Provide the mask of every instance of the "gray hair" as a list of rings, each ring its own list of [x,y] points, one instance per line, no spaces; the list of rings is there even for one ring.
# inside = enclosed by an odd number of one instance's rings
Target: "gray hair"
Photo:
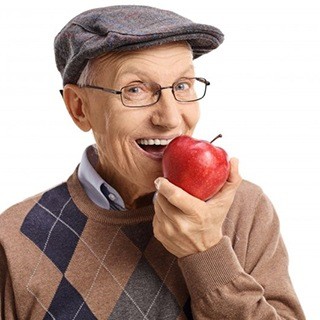
[[[95,80],[95,74],[93,64],[93,59],[90,60],[89,59],[79,78],[77,82],[77,86],[82,87],[86,85],[93,85]]]

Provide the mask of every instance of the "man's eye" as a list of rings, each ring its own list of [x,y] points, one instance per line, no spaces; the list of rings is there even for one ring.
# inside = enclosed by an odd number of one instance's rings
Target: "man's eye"
[[[142,87],[136,86],[132,87],[130,87],[127,89],[128,93],[132,94],[136,94],[140,93],[142,89],[140,88]]]
[[[181,82],[177,84],[176,85],[174,88],[175,91],[184,91],[190,89],[191,86],[190,83],[186,82]]]

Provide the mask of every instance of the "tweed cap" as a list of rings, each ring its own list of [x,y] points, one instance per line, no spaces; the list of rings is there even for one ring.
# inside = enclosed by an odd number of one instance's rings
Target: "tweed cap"
[[[222,43],[224,38],[222,32],[218,29],[209,25],[195,23],[188,19],[173,12],[152,7],[147,6],[129,5],[119,5],[93,9],[84,12],[78,15],[69,22],[57,35],[54,43],[56,64],[63,80],[63,85],[70,83],[77,83],[82,71],[89,60],[97,57],[111,51],[130,51],[177,41],[188,41],[193,51],[193,57],[196,58],[216,48]]]

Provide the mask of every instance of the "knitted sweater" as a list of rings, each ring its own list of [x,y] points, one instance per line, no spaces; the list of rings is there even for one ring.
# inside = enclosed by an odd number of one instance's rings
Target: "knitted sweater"
[[[12,207],[0,216],[0,319],[135,319],[246,319],[305,319],[290,281],[287,268],[287,253],[280,235],[278,218],[270,202],[259,187],[244,181],[240,187],[224,224],[224,236],[218,244],[206,251],[178,259],[172,255],[153,237],[152,220],[154,212],[153,206],[127,211],[108,211],[97,206],[88,198],[78,179],[76,170],[68,181],[44,193],[28,199]]]

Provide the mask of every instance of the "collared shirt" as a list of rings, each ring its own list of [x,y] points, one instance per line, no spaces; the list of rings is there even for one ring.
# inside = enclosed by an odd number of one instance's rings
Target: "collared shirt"
[[[91,200],[97,205],[107,210],[111,209],[116,210],[126,210],[124,202],[122,198],[117,191],[104,180],[97,172],[95,168],[98,162],[98,154],[95,145],[90,145],[92,146],[87,147],[83,154],[81,162],[78,171],[78,177],[86,193]]]

